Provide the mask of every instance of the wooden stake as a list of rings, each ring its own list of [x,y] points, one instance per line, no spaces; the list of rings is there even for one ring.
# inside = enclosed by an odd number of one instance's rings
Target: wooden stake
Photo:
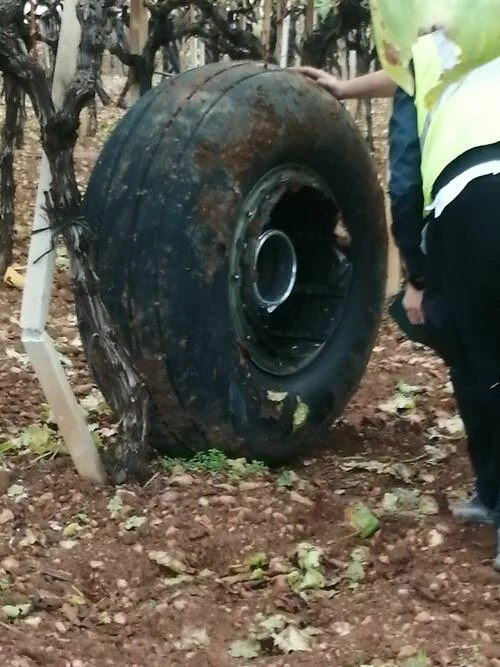
[[[264,47],[265,55],[264,60],[266,66],[269,61],[270,36],[271,22],[272,4],[272,0],[264,0],[263,5],[263,16],[262,39],[262,43]]]
[[[148,30],[149,14],[147,9],[144,5],[142,0],[131,0],[130,5],[130,19],[129,42],[130,54],[142,55],[148,36]],[[140,95],[139,82],[135,81],[130,88],[130,97],[132,104],[138,100]]]
[[[305,22],[305,32],[306,36],[310,35],[314,29],[315,21],[315,17],[314,0],[307,0]]]

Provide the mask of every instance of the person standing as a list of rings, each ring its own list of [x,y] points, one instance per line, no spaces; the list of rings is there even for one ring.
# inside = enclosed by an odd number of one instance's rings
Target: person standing
[[[340,96],[388,96],[391,82],[395,93],[390,135],[391,184],[390,189],[394,236],[405,260],[410,278],[406,288],[404,303],[411,324],[425,324],[432,334],[435,349],[449,367],[458,408],[467,432],[469,454],[476,478],[475,491],[467,501],[455,509],[454,515],[461,520],[495,524],[497,533],[497,552],[493,567],[500,571],[500,429],[495,415],[500,411],[500,275],[500,122],[500,95],[496,82],[500,74],[500,58],[472,69],[443,91],[434,106],[428,111],[425,98],[436,83],[440,70],[441,56],[438,45],[447,42],[442,30],[436,29],[419,38],[413,50],[413,65],[417,95],[413,98],[397,87],[383,71],[373,74],[368,86],[361,76],[351,87],[336,89]],[[401,105],[413,103],[413,122],[405,124],[405,141],[414,148],[408,153],[398,152],[403,144],[398,136],[402,116],[397,103],[398,96]],[[415,176],[403,186],[405,203],[397,202],[401,193],[393,184],[402,175],[393,168],[413,173],[417,159],[420,163],[419,196],[415,190]],[[299,72],[315,80],[335,95],[335,78],[310,68],[298,68]]]

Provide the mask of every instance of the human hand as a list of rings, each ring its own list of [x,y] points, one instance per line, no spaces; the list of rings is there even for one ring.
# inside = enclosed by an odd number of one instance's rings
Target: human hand
[[[344,99],[345,82],[331,75],[320,69],[306,66],[294,67],[289,69],[303,75],[319,84],[324,89],[335,97],[340,100]]]
[[[417,289],[410,284],[408,284],[406,288],[403,300],[403,305],[406,311],[408,319],[412,325],[424,324],[424,316],[422,307],[423,291]]]

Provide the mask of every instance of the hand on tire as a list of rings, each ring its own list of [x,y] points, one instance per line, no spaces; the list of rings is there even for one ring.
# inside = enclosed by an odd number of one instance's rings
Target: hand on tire
[[[303,75],[319,84],[322,88],[340,100],[344,98],[344,82],[320,69],[305,66],[301,67],[294,67],[289,69]]]

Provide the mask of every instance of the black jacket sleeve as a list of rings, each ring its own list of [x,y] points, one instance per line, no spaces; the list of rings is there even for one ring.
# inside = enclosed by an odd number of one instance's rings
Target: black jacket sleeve
[[[393,111],[389,127],[389,193],[391,202],[392,224],[393,236],[405,262],[410,281],[419,284],[423,282],[425,267],[425,257],[421,249],[421,237],[424,221],[424,206],[421,171],[421,155],[418,133],[416,109],[412,98],[399,87],[394,95]]]

